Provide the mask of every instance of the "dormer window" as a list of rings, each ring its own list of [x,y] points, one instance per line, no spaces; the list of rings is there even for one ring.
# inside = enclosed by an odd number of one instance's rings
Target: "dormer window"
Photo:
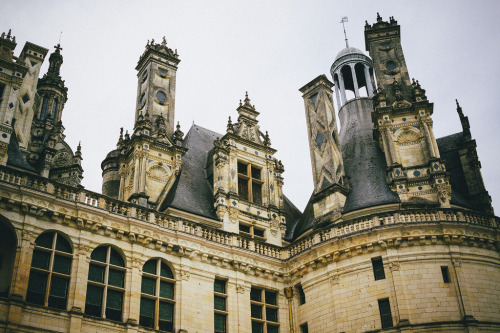
[[[262,204],[262,185],[263,183],[261,179],[261,169],[251,165],[252,164],[246,164],[242,162],[238,162],[238,193],[241,199],[249,201],[258,204]]]
[[[250,236],[253,238],[262,239],[260,240],[265,240],[265,230],[251,225],[239,224],[239,233],[242,234],[247,234],[245,235]]]

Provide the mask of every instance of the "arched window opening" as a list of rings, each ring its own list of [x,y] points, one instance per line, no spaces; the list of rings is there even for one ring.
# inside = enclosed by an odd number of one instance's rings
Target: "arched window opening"
[[[354,66],[358,85],[359,93],[360,97],[368,97],[368,89],[366,77],[365,72],[365,67],[362,63],[358,63]]]
[[[174,276],[167,264],[160,259],[152,259],[145,263],[143,267],[143,272],[141,288],[140,319],[139,325],[167,332],[173,332],[174,322],[174,307],[175,303],[174,296],[174,287],[175,283]]]
[[[69,242],[60,233],[54,232],[48,232],[41,235],[36,239],[33,253],[26,301],[32,303],[65,310],[67,305],[68,294],[72,260],[72,248]]]
[[[51,117],[53,119],[55,119],[56,111],[57,111],[58,101],[56,98],[53,103],[53,105]]]
[[[41,120],[45,120],[47,112],[48,102],[49,99],[47,97],[43,97],[43,100],[41,109],[39,119]]]
[[[14,265],[16,253],[17,238],[14,229],[11,224],[7,221],[0,220],[0,289],[0,296],[7,296],[10,287]]]
[[[85,309],[86,314],[93,316],[101,317],[117,321],[122,321],[124,286],[125,272],[126,272],[124,260],[117,250],[109,246],[101,246],[92,251],[89,270]]]
[[[352,72],[350,66],[347,65],[343,67],[342,66],[341,73],[344,84],[344,86],[346,97],[346,101],[350,100],[355,98],[354,88],[354,84]]]

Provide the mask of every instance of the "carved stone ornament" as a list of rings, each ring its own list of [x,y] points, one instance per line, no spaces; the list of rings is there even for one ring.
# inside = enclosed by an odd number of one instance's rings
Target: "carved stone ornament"
[[[279,222],[276,220],[271,220],[270,223],[270,231],[273,236],[276,236],[277,233],[279,228]]]
[[[55,167],[61,167],[67,165],[70,159],[71,158],[69,153],[65,151],[64,151],[57,153],[55,157],[54,158],[53,163]]]
[[[332,286],[334,285],[338,285],[339,283],[339,275],[334,275],[330,277],[330,282]]]
[[[453,263],[455,267],[462,267],[462,264],[460,259],[453,259]]]
[[[188,280],[190,276],[190,272],[185,270],[182,270],[181,272],[181,276],[182,280],[188,281],[186,280]]]
[[[397,261],[393,262],[390,262],[389,265],[389,269],[392,271],[399,271],[400,269],[400,263]]]
[[[236,289],[237,293],[242,294],[245,292],[245,286],[241,284],[237,284],[236,287]]]

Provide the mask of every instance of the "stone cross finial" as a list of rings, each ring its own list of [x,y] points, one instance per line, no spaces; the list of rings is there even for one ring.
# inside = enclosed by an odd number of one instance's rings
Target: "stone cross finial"
[[[166,38],[167,37],[163,36],[162,41],[162,45],[164,45],[164,47],[167,43]]]

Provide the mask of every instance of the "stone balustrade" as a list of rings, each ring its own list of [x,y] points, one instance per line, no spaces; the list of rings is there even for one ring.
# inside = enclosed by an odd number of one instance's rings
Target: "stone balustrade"
[[[58,183],[39,176],[18,172],[7,167],[0,166],[0,181],[42,192],[70,201],[104,210],[112,214],[117,214],[157,224],[165,228],[201,237],[209,241],[250,251],[266,256],[278,259],[287,259],[295,256],[316,245],[332,239],[390,224],[438,222],[457,222],[497,228],[500,224],[500,218],[462,209],[411,209],[373,214],[345,221],[341,221],[325,228],[316,230],[284,247],[271,245],[251,237],[222,231],[202,224],[156,211],[156,210],[131,203],[117,200],[108,197],[82,188],[73,187]]]

